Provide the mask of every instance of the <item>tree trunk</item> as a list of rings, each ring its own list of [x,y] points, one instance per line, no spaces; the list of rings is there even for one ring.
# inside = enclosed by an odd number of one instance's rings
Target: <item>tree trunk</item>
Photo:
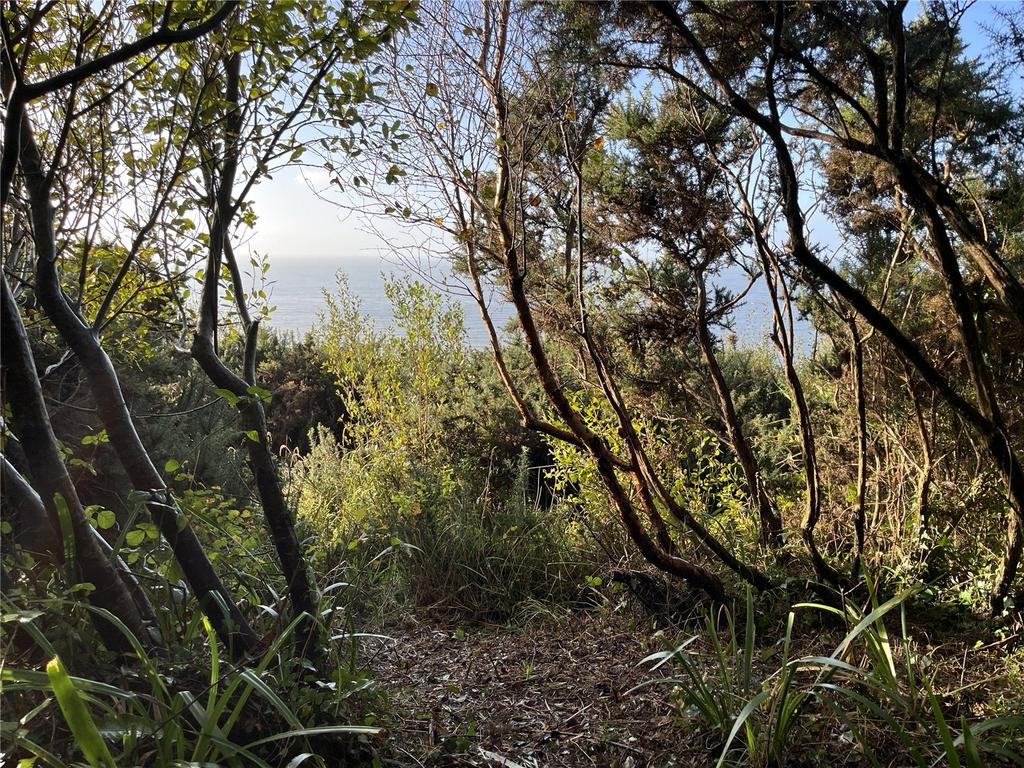
[[[851,578],[856,579],[859,574],[864,553],[866,520],[867,466],[867,425],[863,365],[863,343],[855,317],[848,317],[847,321],[850,331],[853,363],[852,368],[853,387],[857,414],[857,479],[854,515],[855,543],[855,555],[851,570]]]
[[[192,354],[215,386],[230,391],[239,399],[238,408],[247,432],[256,432],[256,440],[250,434],[246,436],[246,446],[264,517],[285,578],[293,613],[307,615],[297,630],[301,655],[313,654],[319,649],[315,591],[297,537],[291,512],[285,499],[276,465],[267,438],[267,428],[263,406],[256,395],[248,391],[249,384],[232,373],[223,363],[214,351],[212,338],[197,334],[192,345]],[[254,346],[259,324],[253,322],[248,330],[246,358],[250,359],[249,345]]]
[[[197,332],[190,352],[215,387],[229,391],[235,396],[247,435],[246,446],[264,517],[285,578],[292,608],[296,615],[306,614],[297,630],[299,656],[319,652],[319,627],[316,614],[317,599],[296,534],[293,516],[286,502],[277,468],[267,437],[267,428],[263,404],[254,392],[259,323],[251,320],[245,302],[241,274],[234,256],[229,238],[232,215],[236,208],[232,195],[239,161],[238,138],[242,116],[238,105],[241,59],[236,53],[224,59],[225,77],[224,100],[227,110],[224,120],[224,141],[218,181],[214,188],[211,175],[208,191],[215,202],[210,228],[210,238]],[[230,370],[218,355],[216,343],[221,265],[225,261],[234,284],[235,299],[245,334],[245,345],[241,376]]]
[[[96,587],[89,594],[89,602],[113,613],[141,642],[150,643],[151,639],[130,591],[112,562],[98,544],[75,489],[61,458],[45,406],[30,347],[15,299],[6,281],[3,275],[0,281],[0,357],[6,373],[5,394],[12,413],[12,425],[32,467],[40,501],[54,533],[62,531],[62,538],[70,537],[75,562],[68,564],[81,571],[81,578]],[[131,651],[131,643],[114,627],[104,620],[96,623],[107,646],[114,650]],[[43,512],[34,506],[32,491],[16,479],[11,490],[23,492],[20,499],[27,515],[38,519]],[[54,553],[61,562],[69,545],[65,544]],[[9,466],[5,460],[5,480],[9,475]]]
[[[746,437],[742,422],[735,408],[731,393],[715,353],[707,322],[707,301],[704,274],[697,274],[698,291],[696,329],[698,343],[712,380],[727,433],[743,472],[748,492],[757,509],[762,547],[775,550],[777,556],[783,547],[781,517],[772,504],[761,477],[759,464]]]
[[[139,437],[123,395],[116,371],[93,329],[84,323],[67,302],[60,285],[49,187],[27,113],[21,123],[19,160],[29,195],[36,256],[36,288],[40,302],[62,338],[81,364],[108,437],[133,486],[146,500],[146,507],[172,549],[185,577],[221,639],[235,658],[240,658],[257,647],[259,640],[216,574],[201,544],[171,495]]]
[[[0,479],[2,479],[3,503],[0,507],[4,521],[11,525],[13,543],[36,558],[60,563],[61,549],[59,543],[59,538],[48,513],[38,494],[31,486],[27,480],[8,459],[6,455],[0,454]]]

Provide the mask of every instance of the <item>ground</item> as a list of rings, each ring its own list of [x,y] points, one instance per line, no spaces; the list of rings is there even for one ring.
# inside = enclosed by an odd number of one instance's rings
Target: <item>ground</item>
[[[707,631],[693,610],[687,621],[660,633],[646,612],[610,610],[608,605],[588,610],[539,610],[534,618],[503,625],[483,625],[447,620],[438,612],[419,608],[389,621],[378,636],[363,643],[364,664],[386,697],[382,722],[387,766],[510,768],[592,768],[599,766],[634,768],[713,765],[722,750],[721,734],[687,718],[673,702],[670,664],[656,670],[648,655]],[[926,609],[919,617],[908,616],[911,654],[928,658],[927,668],[938,699],[961,714],[980,721],[998,714],[991,706],[996,700],[1021,701],[1020,677],[1007,674],[1006,656],[1015,634],[992,640],[981,621],[970,622],[966,615],[947,614],[942,621]],[[809,719],[815,727],[801,732],[804,766],[839,756],[846,765],[863,762],[838,721]],[[831,653],[849,628],[814,612],[804,614],[792,646],[793,658]],[[757,630],[756,675],[770,675],[779,661],[760,638],[777,638],[775,617],[757,615],[769,625]],[[893,765],[905,764],[891,734],[884,729],[870,733],[872,751],[893,757]],[[903,648],[901,618],[893,615],[890,630],[898,660]],[[860,649],[846,660],[859,665],[870,664]],[[930,744],[938,737],[926,728],[917,737]]]
[[[661,637],[638,629],[635,618],[582,613],[556,619],[534,620],[524,627],[460,626],[413,614],[385,629],[390,639],[369,650],[370,667],[379,685],[388,692],[390,715],[385,723],[396,751],[391,759],[394,765],[427,766],[490,766],[504,768],[626,766],[630,768],[700,764],[708,759],[707,745],[686,744],[686,734],[674,724],[674,710],[666,701],[669,684],[638,686],[659,676],[643,658],[663,648]]]

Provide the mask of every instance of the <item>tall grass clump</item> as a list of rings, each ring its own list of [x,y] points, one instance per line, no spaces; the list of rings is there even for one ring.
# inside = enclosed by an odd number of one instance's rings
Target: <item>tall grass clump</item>
[[[240,657],[220,643],[211,623],[186,591],[165,544],[131,519],[118,529],[112,556],[132,561],[144,575],[138,586],[150,601],[163,604],[144,638],[136,635],[115,615],[82,599],[96,587],[77,578],[71,541],[66,564],[54,565],[19,548],[5,553],[3,594],[0,598],[0,764],[63,766],[206,765],[251,766],[370,764],[376,748],[373,709],[378,703],[373,683],[358,662],[359,634],[353,631],[349,605],[355,596],[338,584],[321,590],[313,618],[330,641],[317,648],[297,648],[297,630],[308,614],[282,619],[280,595],[272,581],[260,580],[246,541],[252,517],[232,516],[234,501],[206,488],[199,500],[185,494],[183,508],[196,512],[203,536],[222,536],[218,561],[227,571],[250,572],[243,607],[263,641],[257,652]],[[103,528],[109,521],[96,514],[93,522]]]
[[[916,590],[909,589],[880,604],[873,597],[864,611],[848,601],[840,608],[819,603],[801,603],[788,613],[782,639],[765,647],[757,641],[757,616],[751,591],[747,591],[744,618],[740,624],[726,608],[707,616],[703,635],[692,636],[677,646],[648,656],[643,663],[653,662],[653,670],[669,665],[676,673],[644,684],[672,685],[672,694],[689,726],[703,726],[716,766],[770,766],[803,765],[833,758],[837,749],[845,750],[845,764],[870,766],[905,765],[920,768],[1024,764],[1024,716],[1012,711],[987,718],[977,718],[965,707],[955,706],[957,689],[945,693],[927,657],[917,651],[907,625],[906,604]],[[841,640],[829,652],[796,654],[793,628],[800,613],[833,615],[847,626]],[[886,627],[898,613],[900,633],[894,637]]]
[[[4,661],[0,673],[4,703],[2,724],[2,761],[59,767],[84,764],[97,768],[137,765],[220,765],[233,766],[334,765],[339,758],[358,764],[372,762],[373,715],[359,714],[371,701],[365,694],[371,682],[359,671],[348,634],[335,636],[316,666],[293,653],[296,628],[305,617],[297,617],[274,634],[257,656],[234,663],[220,646],[209,620],[196,610],[173,649],[153,647],[149,639],[139,639],[109,611],[54,594],[34,600],[13,589],[3,604]],[[114,659],[104,650],[87,618],[102,622],[124,637],[131,652]],[[321,620],[331,621],[336,608],[329,594],[318,607]]]

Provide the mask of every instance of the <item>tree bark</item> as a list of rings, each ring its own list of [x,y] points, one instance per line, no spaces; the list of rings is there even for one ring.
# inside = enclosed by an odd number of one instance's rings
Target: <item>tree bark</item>
[[[860,572],[864,552],[866,525],[867,461],[867,425],[863,362],[863,343],[855,317],[848,317],[847,322],[850,330],[852,358],[852,377],[857,416],[857,468],[856,491],[854,514],[855,544],[855,555],[850,577],[856,579]]]
[[[29,343],[16,302],[4,276],[0,276],[0,358],[6,373],[6,394],[12,414],[12,426],[24,448],[39,492],[37,497],[43,506],[54,535],[60,530],[73,544],[74,567],[80,570],[82,579],[94,585],[88,597],[90,603],[107,610],[121,621],[141,642],[150,643],[151,639],[130,591],[112,562],[98,545],[75,488],[62,461],[45,406]],[[12,467],[4,460],[4,478],[17,495],[25,513],[38,519],[42,513],[35,505],[31,489],[10,474]],[[131,651],[130,642],[114,627],[103,620],[96,623],[107,646],[113,650]],[[66,544],[54,552],[59,562],[64,560]]]
[[[6,455],[0,454],[0,476],[3,488],[3,503],[0,507],[4,520],[11,525],[13,543],[37,558],[58,563],[62,560],[59,538],[48,513],[38,494],[23,475],[18,471]]]
[[[61,288],[56,263],[57,257],[49,188],[29,119],[26,113],[21,122],[19,160],[29,196],[36,257],[36,288],[40,302],[62,338],[81,364],[109,440],[135,489],[145,498],[147,508],[172,550],[185,577],[221,639],[234,657],[241,658],[257,647],[259,640],[215,572],[201,544],[171,495],[139,437],[123,395],[116,371],[93,329],[82,321],[68,303]]]

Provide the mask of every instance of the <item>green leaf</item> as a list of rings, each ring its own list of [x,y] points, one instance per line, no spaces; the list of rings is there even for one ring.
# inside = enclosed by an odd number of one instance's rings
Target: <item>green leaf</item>
[[[272,393],[267,389],[255,385],[247,387],[247,392],[251,395],[257,397],[265,403],[270,404],[272,397]],[[266,298],[262,291],[260,291],[261,298]]]
[[[96,520],[98,528],[105,530],[112,528],[116,523],[116,516],[113,511],[104,509],[97,514]]]
[[[341,725],[337,726],[325,726],[301,729],[284,732],[257,740],[245,745],[246,750],[265,744],[283,740],[321,735],[348,734],[375,735],[380,733],[380,728],[361,726]]]
[[[135,528],[135,530],[129,531],[125,536],[125,541],[128,546],[133,547],[137,547],[146,539],[146,532]]]
[[[259,443],[259,433],[255,430],[249,430],[244,433],[246,437],[250,440],[255,443]]]
[[[216,388],[215,391],[218,395],[232,405],[237,405],[240,400],[239,397],[229,390],[222,388]]]
[[[82,436],[81,445],[95,445],[108,442],[109,440],[106,430],[102,430],[94,434]]]
[[[181,465],[178,461],[173,459],[169,459],[164,466],[164,471],[168,473],[172,473],[176,471]]]
[[[59,656],[55,656],[47,665],[47,674],[60,708],[75,740],[89,764],[95,768],[113,768],[115,763],[81,696],[60,660]]]
[[[439,91],[437,84],[427,82],[425,90],[428,97],[436,97]]]

